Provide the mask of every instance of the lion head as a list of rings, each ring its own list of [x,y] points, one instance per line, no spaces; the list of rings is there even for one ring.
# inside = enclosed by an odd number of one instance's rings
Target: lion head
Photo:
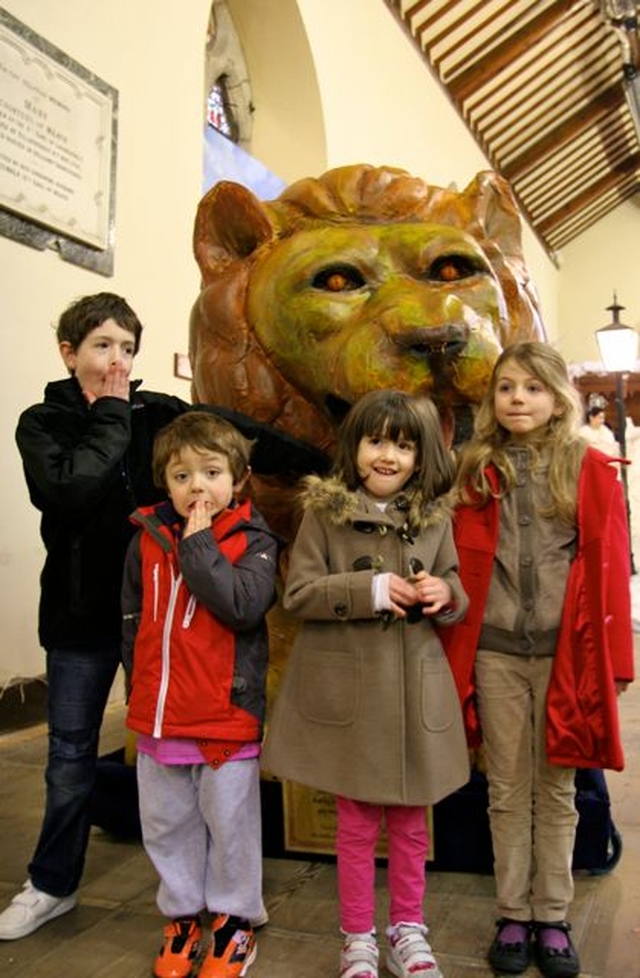
[[[195,221],[194,250],[202,275],[202,290],[191,315],[190,344],[194,399],[223,404],[271,424],[330,453],[338,424],[352,403],[371,388],[391,387],[428,395],[435,401],[452,442],[468,434],[468,416],[483,395],[495,360],[504,346],[516,339],[544,338],[537,298],[522,257],[519,216],[509,184],[494,172],[481,172],[462,192],[433,186],[396,168],[354,164],[296,182],[273,201],[261,202],[244,186],[226,181],[216,184],[200,203]]]

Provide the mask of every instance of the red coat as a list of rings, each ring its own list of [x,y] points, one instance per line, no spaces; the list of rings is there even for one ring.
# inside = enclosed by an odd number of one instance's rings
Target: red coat
[[[629,575],[630,565],[627,515],[621,484],[609,457],[590,447],[584,457],[578,484],[578,551],[569,571],[561,624],[547,699],[547,751],[549,762],[570,767],[599,767],[620,770],[624,767],[614,680],[631,681],[634,677]],[[454,533],[460,561],[460,577],[471,602],[465,620],[441,633],[462,703],[468,739],[472,747],[480,744],[481,734],[475,699],[474,663],[488,593],[499,528],[499,501],[492,498],[480,510],[469,506],[459,506],[454,519]],[[497,473],[489,469],[490,480],[497,488]]]

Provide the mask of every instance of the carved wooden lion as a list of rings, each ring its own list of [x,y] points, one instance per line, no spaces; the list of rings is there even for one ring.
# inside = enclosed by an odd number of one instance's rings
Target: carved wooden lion
[[[195,224],[194,250],[202,275],[202,290],[192,312],[190,346],[195,398],[234,408],[330,451],[336,428],[349,406],[370,388],[392,387],[429,394],[438,406],[448,432],[483,395],[491,368],[501,349],[515,339],[544,338],[537,300],[522,257],[519,216],[509,185],[494,172],[480,172],[463,192],[430,185],[398,168],[357,165],[330,170],[320,177],[299,180],[273,201],[263,203],[241,185],[223,180],[200,201]]]
[[[190,341],[194,400],[223,405],[270,424],[331,454],[336,430],[346,411],[364,392],[374,388],[396,388],[432,396],[451,442],[469,434],[472,411],[484,393],[492,367],[503,347],[515,339],[544,338],[537,300],[522,257],[519,215],[509,185],[494,172],[481,172],[462,192],[430,185],[398,168],[354,164],[296,182],[273,201],[262,202],[240,184],[224,181],[214,186],[199,204],[194,228],[194,250],[202,275],[202,289],[191,314]],[[253,477],[258,505],[275,529],[286,538],[292,537],[294,481],[285,471],[280,477]],[[289,624],[277,614],[271,616],[272,650],[287,648]]]

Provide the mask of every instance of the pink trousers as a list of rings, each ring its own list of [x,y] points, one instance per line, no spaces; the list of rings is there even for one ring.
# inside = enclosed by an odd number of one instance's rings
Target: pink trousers
[[[388,883],[390,898],[390,922],[392,926],[402,922],[423,923],[423,903],[426,884],[425,866],[429,844],[425,807],[376,805],[337,797],[337,871],[342,931],[349,933],[360,933],[372,930],[375,923],[375,852],[383,817],[386,824],[388,843]]]

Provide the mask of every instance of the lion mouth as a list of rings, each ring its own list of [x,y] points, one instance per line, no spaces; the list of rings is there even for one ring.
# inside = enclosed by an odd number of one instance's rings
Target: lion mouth
[[[446,360],[451,360],[456,358],[462,353],[466,346],[466,341],[460,340],[454,340],[450,341],[439,341],[429,342],[421,341],[409,344],[404,347],[406,351],[418,357],[429,359]]]
[[[395,337],[396,344],[402,349],[403,353],[442,364],[443,361],[450,361],[461,355],[468,343],[469,338],[467,326],[461,324],[449,324],[439,327],[430,327],[410,330],[400,336]]]
[[[395,337],[395,343],[405,358],[413,357],[422,361],[428,368],[434,388],[440,391],[448,385],[451,367],[454,361],[463,354],[468,344],[468,336],[464,327],[449,326],[442,328],[424,328],[410,331],[399,337]],[[325,408],[335,424],[340,425],[351,408],[352,403],[330,392],[325,398]]]

